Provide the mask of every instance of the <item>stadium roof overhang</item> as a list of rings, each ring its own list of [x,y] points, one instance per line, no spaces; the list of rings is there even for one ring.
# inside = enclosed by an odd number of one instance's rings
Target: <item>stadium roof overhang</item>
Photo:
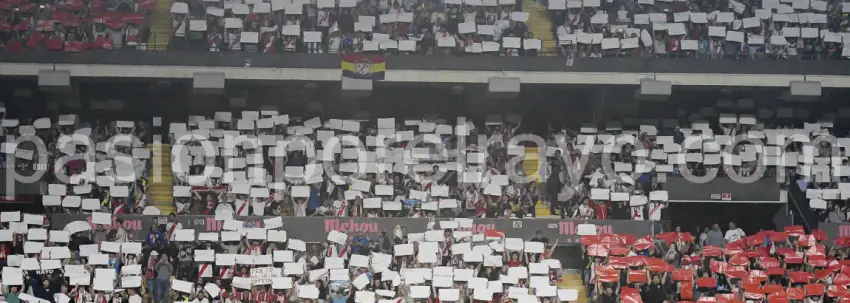
[[[623,85],[639,85],[642,79],[668,81],[675,86],[762,87],[788,88],[792,81],[818,81],[823,88],[850,88],[850,61],[705,60],[691,59],[616,58],[576,60],[574,66],[567,66],[561,57],[410,56],[387,56],[386,82],[409,83],[429,83],[486,84],[492,78],[515,78],[524,84]],[[191,79],[197,72],[222,72],[227,80],[316,81],[340,81],[341,74],[339,55],[291,54],[206,53],[118,51],[76,54],[57,52],[38,52],[18,54],[0,53],[0,76],[37,76],[40,70],[68,70],[73,77]]]

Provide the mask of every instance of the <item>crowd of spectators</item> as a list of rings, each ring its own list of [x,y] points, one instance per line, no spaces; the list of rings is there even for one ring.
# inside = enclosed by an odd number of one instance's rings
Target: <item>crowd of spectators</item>
[[[548,239],[539,232],[530,239],[509,238],[501,230],[478,233],[463,231],[467,219],[443,220],[423,233],[407,233],[404,226],[367,236],[361,231],[328,233],[325,241],[306,243],[291,234],[286,236],[282,221],[270,222],[263,228],[226,225],[223,232],[200,232],[182,227],[176,216],[152,217],[149,231],[128,232],[120,218],[114,218],[108,213],[93,213],[92,223],[76,220],[59,229],[46,216],[4,211],[0,233],[0,249],[4,257],[0,290],[7,302],[159,302],[377,302],[387,300],[406,302],[436,301],[457,302],[573,302],[578,300],[577,285],[563,286],[561,263],[552,257],[560,239]],[[601,234],[591,225],[579,226],[587,294],[593,302],[746,302],[836,301],[846,297],[849,279],[845,270],[849,238],[828,239],[820,229],[808,233],[800,226],[789,226],[780,231],[762,231],[749,235],[731,223],[725,232],[716,224],[698,236],[678,230],[637,238],[629,233]]]
[[[514,0],[422,1],[415,0],[337,1],[326,0],[308,1],[277,0],[269,2],[190,1],[172,3],[173,31],[156,35],[171,35],[170,49],[205,51],[298,52],[312,53],[379,52],[391,54],[455,54],[538,55],[551,33],[531,33],[528,28],[529,12],[521,12],[522,3]],[[842,2],[817,0],[771,1],[674,2],[645,0],[634,1],[556,0],[539,3],[548,7],[558,52],[569,59],[636,56],[701,58],[838,60],[850,55],[844,48],[848,38],[846,9]],[[13,52],[26,48],[79,52],[89,49],[143,48],[150,34],[144,23],[156,6],[152,0],[135,1],[86,2],[75,0],[51,3],[0,2],[0,45]]]
[[[716,175],[720,179],[731,171],[743,176],[756,173],[763,164],[765,177],[780,178],[788,184],[805,182],[813,209],[824,217],[846,218],[841,201],[845,173],[843,158],[832,155],[847,143],[843,139],[811,147],[811,139],[836,132],[827,116],[818,123],[806,123],[800,128],[769,128],[775,118],[722,114],[716,112],[747,112],[748,102],[743,99],[730,108],[702,109],[699,114],[671,119],[614,122],[560,130],[552,128],[541,136],[547,147],[543,158],[534,157],[534,143],[513,143],[510,138],[526,132],[518,115],[490,116],[478,123],[466,118],[399,120],[384,117],[376,120],[304,119],[271,111],[220,112],[211,117],[190,116],[187,123],[173,122],[169,125],[174,177],[174,200],[177,214],[206,215],[228,212],[241,216],[411,217],[416,218],[521,218],[550,215],[588,219],[664,220],[669,198],[665,187],[668,177],[681,177],[684,169],[694,176]],[[135,134],[141,138],[149,137],[149,126],[125,121],[94,127],[96,146],[95,177],[70,177],[70,184],[51,179],[44,200],[50,212],[87,213],[104,209],[116,214],[158,213],[149,204],[147,175],[150,153],[139,141],[130,148],[127,142],[103,142],[116,134]],[[59,151],[60,134],[87,133],[91,125],[65,121],[73,116],[63,116],[56,122],[62,126],[43,129],[55,134],[45,139],[51,161],[71,151]],[[28,149],[24,143],[14,148],[4,144],[4,156],[14,154],[20,163],[25,163]],[[18,125],[4,124],[6,133],[29,132],[28,119]],[[81,172],[85,161],[68,161],[65,177]],[[472,141],[484,134],[498,142],[485,147]],[[530,177],[528,181],[507,177],[512,173]],[[731,146],[732,140],[753,139]],[[767,146],[760,150],[754,144],[763,141]],[[687,129],[677,121],[692,121]],[[37,129],[46,121],[44,117],[33,127]],[[210,141],[212,149],[205,147],[204,139]],[[782,107],[779,116],[789,114]],[[78,152],[84,151],[85,146],[76,146]],[[526,161],[511,161],[526,156]],[[201,176],[208,166],[208,176]]]
[[[281,220],[277,226],[267,225],[263,228],[240,227],[220,232],[199,233],[192,229],[184,229],[175,216],[153,218],[148,231],[129,232],[121,219],[106,213],[95,213],[91,222],[74,221],[60,229],[42,215],[3,212],[0,246],[3,253],[1,292],[6,302],[49,302],[53,303],[180,302],[377,302],[390,299],[395,302],[448,301],[507,302],[511,300],[554,302],[577,301],[577,289],[561,289],[557,286],[562,274],[561,262],[551,257],[558,243],[557,239],[552,243],[539,233],[530,239],[505,238],[503,233],[496,231],[479,234],[457,230],[472,220],[442,221],[439,229],[433,228],[423,233],[408,233],[404,228],[369,236],[360,231],[348,233],[330,232],[325,242],[308,243],[286,234]]]
[[[178,123],[171,128],[174,139],[190,133],[211,139],[217,148],[211,157],[197,141],[175,158],[186,164],[176,175],[175,192],[180,214],[210,214],[224,211],[245,215],[392,217],[534,217],[538,204],[545,204],[550,210],[547,215],[593,219],[661,220],[668,199],[665,187],[668,176],[681,177],[683,169],[696,176],[714,175],[723,179],[730,171],[747,177],[764,167],[763,177],[780,178],[784,187],[798,180],[807,180],[820,187],[838,189],[843,160],[831,157],[833,148],[843,146],[841,140],[811,148],[810,140],[833,132],[832,122],[806,123],[803,128],[770,128],[754,116],[721,114],[713,109],[698,117],[682,117],[694,122],[686,128],[680,127],[676,119],[617,122],[598,127],[589,125],[573,130],[551,130],[544,136],[547,156],[539,159],[526,154],[525,143],[510,142],[512,137],[523,133],[519,117],[513,115],[491,116],[477,124],[461,116],[453,125],[446,119],[397,121],[390,118],[373,120],[301,119],[272,112],[243,112],[241,120],[230,113],[221,113],[213,117],[191,117],[188,123]],[[498,143],[484,147],[468,141],[479,135],[497,138]],[[206,165],[215,165],[210,179],[189,178],[187,173],[199,174]],[[533,177],[526,183],[506,176],[511,173]],[[830,202],[840,202],[837,196],[817,197]],[[578,164],[584,154],[588,159],[580,171]],[[293,141],[294,135],[305,137],[309,142]],[[760,140],[768,146],[764,150],[755,146]],[[428,143],[412,141],[419,135]],[[346,142],[362,142],[359,148]],[[509,161],[526,155],[525,161]],[[608,164],[612,173],[601,168]],[[445,144],[439,149],[433,143]]]
[[[334,53],[349,52],[381,52],[393,54],[416,54],[481,53],[509,55],[533,54],[542,47],[540,40],[532,37],[525,24],[529,15],[519,11],[519,4],[512,0],[478,2],[472,5],[452,2],[407,0],[403,1],[334,1],[328,0],[308,2],[298,1],[247,2],[243,4],[192,1],[188,4],[176,2],[173,9],[176,44],[185,49],[187,42],[197,50],[224,51]]]
[[[847,295],[848,276],[845,270],[848,245],[847,238],[828,239],[820,229],[808,233],[800,226],[789,226],[780,231],[762,231],[748,236],[731,222],[725,236],[717,223],[697,237],[688,232],[674,231],[636,239],[634,235],[616,234],[582,236],[583,256],[586,263],[585,278],[590,286],[590,293],[594,302],[683,302],[834,302],[843,300]]]
[[[47,212],[72,213],[106,211],[116,214],[142,214],[149,205],[147,176],[150,165],[150,152],[142,141],[150,142],[150,127],[147,122],[119,121],[106,122],[98,120],[93,122],[81,121],[77,115],[62,115],[55,118],[7,118],[4,112],[0,122],[4,139],[1,155],[4,166],[13,164],[20,175],[42,174],[40,189],[48,194],[41,198]],[[40,144],[47,155],[39,155]]]
[[[794,1],[656,1],[652,0],[622,1],[555,0],[548,2],[552,24],[563,53],[572,58],[625,57],[632,56],[707,58],[749,59],[768,58],[777,59],[838,60],[850,55],[844,46],[849,42],[847,11],[849,6],[839,1],[800,0]]]
[[[147,41],[149,30],[145,25],[146,20],[155,9],[156,3],[152,0],[131,1],[133,0],[93,1],[72,0],[68,1],[41,1],[35,2],[10,0],[0,2],[0,50],[19,52],[25,49],[44,49],[54,51],[83,52],[89,50],[109,50],[126,48],[143,49]]]

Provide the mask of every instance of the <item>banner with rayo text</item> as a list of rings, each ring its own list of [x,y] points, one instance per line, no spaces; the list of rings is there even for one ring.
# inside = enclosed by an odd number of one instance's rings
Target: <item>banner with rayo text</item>
[[[585,223],[596,224],[599,232],[606,233],[622,233],[633,234],[638,237],[660,233],[668,230],[666,222],[614,220],[502,219],[474,219],[471,228],[458,229],[476,233],[491,230],[502,230],[507,237],[531,239],[538,230],[552,242],[559,238],[560,244],[571,245],[578,245],[577,225]],[[326,240],[327,233],[333,230],[348,233],[361,231],[366,235],[373,237],[383,231],[390,235],[396,226],[406,227],[408,233],[419,233],[427,231],[429,221],[425,219],[401,218],[305,218],[285,217],[283,229],[287,231],[288,236],[308,242],[322,242]],[[158,216],[129,215],[113,216],[113,220],[119,218],[123,219],[123,225],[131,237],[142,242]],[[217,232],[222,230],[224,221],[215,220],[214,216],[189,216],[177,216],[184,229],[193,229],[199,232]],[[51,221],[53,228],[60,229],[73,221],[84,221],[91,222],[91,217],[83,214],[54,214]],[[243,222],[246,227],[263,227],[263,220],[271,217],[249,216],[233,218]]]

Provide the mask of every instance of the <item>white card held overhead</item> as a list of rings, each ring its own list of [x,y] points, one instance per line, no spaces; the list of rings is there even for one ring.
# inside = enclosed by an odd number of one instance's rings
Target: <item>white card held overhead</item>
[[[14,211],[10,212],[4,212],[0,213],[0,222],[20,222],[21,220],[21,215],[20,211]]]
[[[92,215],[92,220],[91,218],[92,223],[104,225],[111,225],[112,223],[112,218],[111,213],[93,212]]]
[[[668,192],[666,191],[654,191],[650,192],[650,200],[653,201],[668,201],[669,199]]]

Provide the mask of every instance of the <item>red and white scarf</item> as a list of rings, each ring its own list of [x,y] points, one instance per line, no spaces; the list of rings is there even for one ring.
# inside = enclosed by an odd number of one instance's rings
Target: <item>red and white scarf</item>
[[[85,297],[85,292],[83,291],[78,291],[75,297],[77,299],[73,302],[86,302]]]
[[[233,39],[230,42],[230,49],[233,50],[241,50],[241,35],[232,35]]]
[[[220,36],[217,34],[210,34],[207,39],[208,39],[208,45],[209,45],[211,50],[218,51],[217,44],[217,42]]]
[[[213,214],[214,210],[216,206],[215,200],[211,198],[209,198],[207,202],[207,207],[204,213],[206,214],[204,215],[209,215]]]
[[[113,199],[113,215],[121,215],[125,213],[125,203],[124,203],[118,199]]]
[[[154,256],[150,256],[148,260],[146,275],[147,280],[148,279],[154,279],[155,275],[155,271],[156,259]],[[76,301],[79,302],[81,301]]]
[[[269,36],[264,49],[263,52],[266,53],[274,53],[277,51],[276,42],[276,37],[272,36]]]
[[[445,240],[445,245],[442,251],[441,256],[448,256],[450,253],[451,248],[453,243],[453,239],[451,237],[447,237]]]
[[[134,208],[144,208],[143,201],[145,200],[146,196],[146,194],[142,193],[136,201],[134,205]]]
[[[581,15],[579,14],[574,14],[571,19],[571,25],[576,26],[580,25],[581,21]]]

